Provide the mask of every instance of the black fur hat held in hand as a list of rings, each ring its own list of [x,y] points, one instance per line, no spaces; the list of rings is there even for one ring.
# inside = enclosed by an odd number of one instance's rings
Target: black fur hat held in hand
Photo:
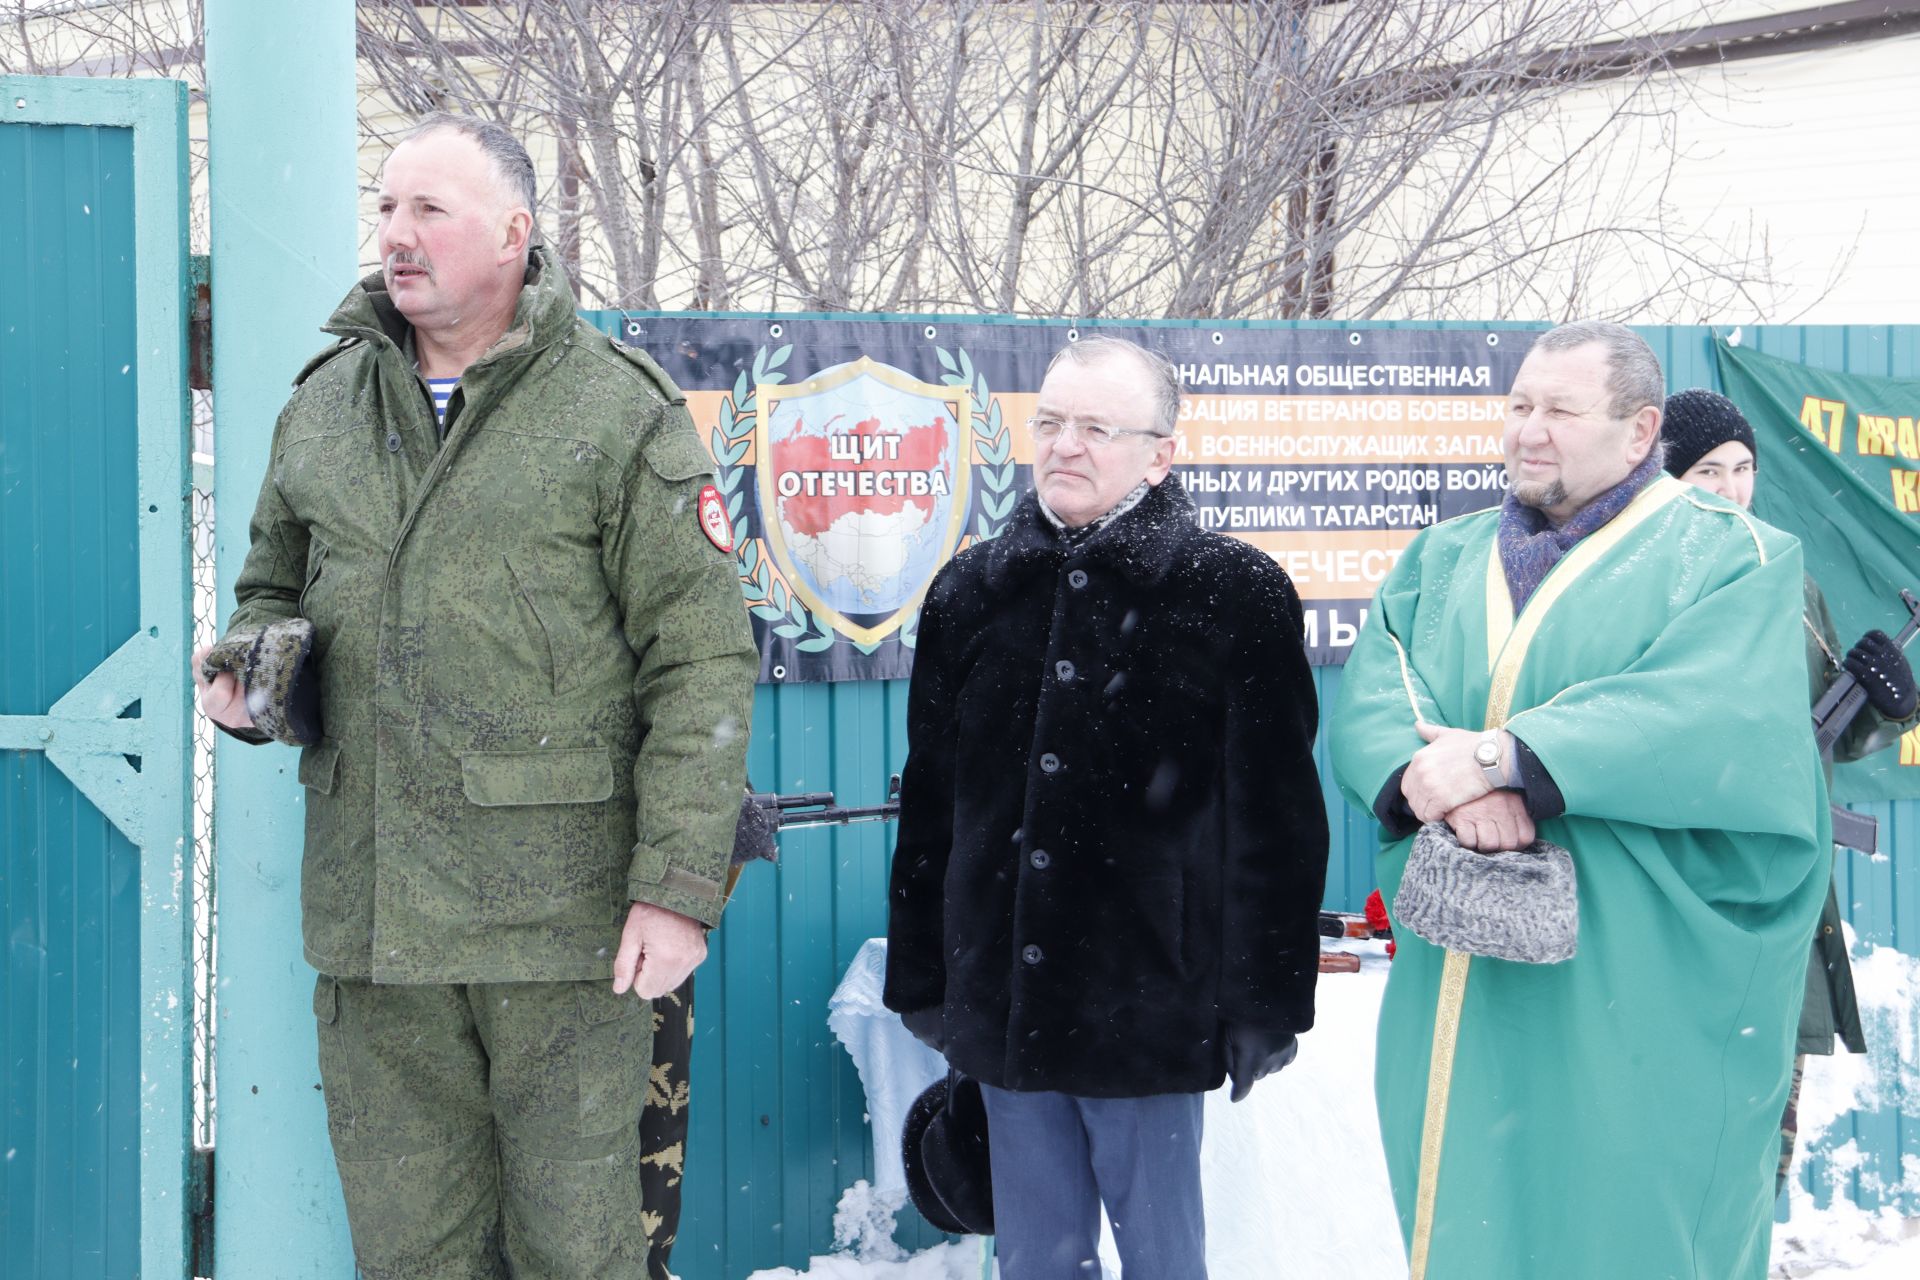
[[[1540,839],[1523,851],[1486,854],[1464,848],[1444,822],[1426,824],[1417,835],[1394,902],[1396,920],[1432,944],[1454,951],[1525,963],[1551,964],[1574,956],[1578,939],[1578,905],[1575,869],[1567,850]]]
[[[311,663],[314,629],[311,622],[300,617],[273,623],[260,630],[232,634],[211,649],[202,662],[202,674],[208,679],[227,671],[240,681],[255,728],[275,741],[300,747],[321,741],[322,729],[318,691],[318,676]]]
[[[910,1199],[923,1216],[938,1229],[955,1234],[993,1235],[994,1225],[987,1113],[978,1082],[951,1070],[946,1078],[936,1081],[915,1100],[902,1127],[902,1152]]]

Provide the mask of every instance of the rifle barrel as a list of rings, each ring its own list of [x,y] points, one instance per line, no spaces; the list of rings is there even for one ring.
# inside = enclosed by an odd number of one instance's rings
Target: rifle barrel
[[[831,807],[800,812],[781,812],[777,826],[782,830],[843,825],[865,822],[890,820],[898,817],[899,807],[897,801],[878,805],[854,807]]]

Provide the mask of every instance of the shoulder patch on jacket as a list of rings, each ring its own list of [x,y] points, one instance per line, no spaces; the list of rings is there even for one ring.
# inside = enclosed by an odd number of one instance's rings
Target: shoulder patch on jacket
[[[714,467],[713,461],[692,430],[682,425],[686,420],[684,414],[668,416],[642,448],[647,464],[662,478],[673,482],[712,475]]]
[[[300,369],[293,380],[292,386],[298,387],[320,368],[338,355],[359,344],[361,340],[357,338],[343,338],[314,356]]]
[[[683,404],[687,401],[685,395],[663,368],[646,352],[636,347],[628,346],[609,336],[608,342],[614,351],[641,371],[669,403]]]

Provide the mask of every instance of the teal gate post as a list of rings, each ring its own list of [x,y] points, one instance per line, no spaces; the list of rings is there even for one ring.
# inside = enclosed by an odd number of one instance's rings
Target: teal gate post
[[[93,81],[0,77],[0,249],[10,277],[0,299],[0,738],[0,1191],[0,1270],[11,1280],[185,1276],[190,1123],[188,846],[190,743],[185,665],[190,638],[186,354],[187,235],[186,86],[172,81]]]
[[[355,29],[352,0],[311,0],[301,4],[208,0],[206,12],[215,420],[217,633],[234,605],[233,586],[249,545],[248,525],[267,465],[273,425],[302,363],[329,341],[318,329],[355,279],[356,211]],[[304,793],[295,781],[297,754],[280,745],[250,747],[222,736],[216,743],[215,821],[220,905],[220,1021],[215,1050],[219,1098],[216,1146],[214,1270],[224,1280],[348,1278],[353,1267],[342,1199],[325,1128],[312,1008],[315,975],[302,958],[299,903]]]

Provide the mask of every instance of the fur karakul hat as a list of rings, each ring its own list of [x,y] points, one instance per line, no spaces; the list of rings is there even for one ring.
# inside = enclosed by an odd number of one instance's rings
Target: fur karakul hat
[[[1444,822],[1426,823],[1417,835],[1394,902],[1396,919],[1424,939],[1448,950],[1532,964],[1558,963],[1575,955],[1578,938],[1578,905],[1575,870],[1567,850],[1540,839],[1524,850],[1486,854],[1464,848]]]
[[[314,625],[304,618],[293,618],[270,624],[263,629],[232,634],[214,646],[202,661],[202,674],[209,680],[221,672],[234,674],[244,690],[247,709],[257,730],[276,741],[301,747],[319,742],[322,736],[317,673],[311,665]]]
[[[909,1196],[914,1206],[936,1228],[954,1234],[992,1235],[994,1224],[987,1113],[978,1082],[951,1070],[947,1076],[935,1082],[914,1101],[903,1124],[902,1151]]]

